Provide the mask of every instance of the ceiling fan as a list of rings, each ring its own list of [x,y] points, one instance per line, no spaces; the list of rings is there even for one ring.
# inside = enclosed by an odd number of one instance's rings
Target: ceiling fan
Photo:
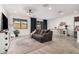
[[[32,16],[33,12],[34,14],[35,9],[31,7],[26,7],[28,8],[24,8],[25,12],[30,16]]]

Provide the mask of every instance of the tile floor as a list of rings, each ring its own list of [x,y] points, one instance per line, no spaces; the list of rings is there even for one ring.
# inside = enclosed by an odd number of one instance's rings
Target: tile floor
[[[23,37],[14,38],[14,40],[12,40],[9,48],[7,54],[76,54],[77,53],[78,55],[79,51],[79,46],[78,48],[79,44],[76,42],[76,38],[64,36],[53,36],[52,41],[44,43],[40,43],[37,41],[27,36],[28,37],[25,36]]]

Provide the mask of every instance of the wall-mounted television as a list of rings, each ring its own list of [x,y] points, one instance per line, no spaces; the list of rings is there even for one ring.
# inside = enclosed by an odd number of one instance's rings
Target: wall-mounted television
[[[1,30],[7,30],[8,28],[8,18],[4,15],[6,14],[2,13],[2,17],[1,24]]]

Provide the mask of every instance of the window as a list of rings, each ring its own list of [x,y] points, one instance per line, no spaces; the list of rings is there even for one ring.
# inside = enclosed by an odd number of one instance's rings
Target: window
[[[25,20],[23,21],[21,21],[21,29],[27,29],[27,21]]]
[[[42,29],[42,21],[37,21],[36,29],[37,28],[38,29]]]
[[[21,19],[17,19],[13,18],[14,28],[17,29],[27,29],[28,27],[27,20]]]

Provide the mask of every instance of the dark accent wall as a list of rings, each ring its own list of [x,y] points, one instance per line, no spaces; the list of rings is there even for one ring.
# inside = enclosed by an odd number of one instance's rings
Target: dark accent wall
[[[36,28],[36,18],[31,18],[31,34]]]
[[[43,20],[43,29],[47,29],[47,20]]]

